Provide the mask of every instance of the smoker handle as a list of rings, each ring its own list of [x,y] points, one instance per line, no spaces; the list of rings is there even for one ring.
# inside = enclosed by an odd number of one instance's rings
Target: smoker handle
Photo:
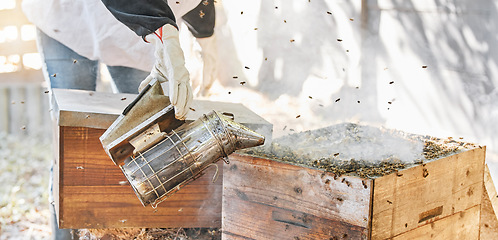
[[[122,115],[126,115],[133,107],[145,94],[151,87],[151,86],[149,83],[139,94],[123,111]]]

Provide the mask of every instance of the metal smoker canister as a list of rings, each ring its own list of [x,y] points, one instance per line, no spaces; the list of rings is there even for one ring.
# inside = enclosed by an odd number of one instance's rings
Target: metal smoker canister
[[[160,133],[164,139],[158,141],[158,143],[142,152],[138,152],[125,160],[121,168],[134,190],[136,194],[144,206],[150,204],[154,207],[189,182],[193,180],[205,169],[220,159],[225,158],[236,150],[262,145],[265,137],[232,120],[213,111],[208,114],[189,124],[185,124],[168,134]]]

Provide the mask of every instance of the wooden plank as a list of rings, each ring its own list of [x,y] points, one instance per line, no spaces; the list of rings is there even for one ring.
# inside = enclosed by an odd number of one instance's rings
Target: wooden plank
[[[479,230],[480,204],[470,208],[443,218],[436,220],[407,232],[392,238],[394,240],[400,240],[405,239],[409,240],[416,239],[443,239],[441,240],[450,239],[479,239]]]
[[[9,114],[10,116],[9,107],[10,102],[9,99],[9,93],[10,95],[8,88],[4,86],[3,85],[0,89],[0,131],[7,132],[9,131]]]
[[[498,239],[498,220],[496,214],[489,197],[488,192],[485,186],[483,186],[483,191],[481,207],[480,224],[480,239]],[[487,170],[487,165],[486,168]]]
[[[96,129],[81,127],[60,127],[60,156],[62,160],[60,164],[59,198],[59,228],[103,228],[126,227],[221,227],[222,161],[219,162],[219,177],[215,183],[210,182],[216,170],[210,167],[203,176],[180,190],[171,197],[159,205],[156,212],[150,207],[143,207],[121,171],[109,158],[104,151],[98,137],[103,133],[105,129]]]
[[[40,83],[44,80],[42,71],[40,70],[24,69],[22,71],[6,73],[0,73],[0,84],[21,85],[27,83]]]
[[[209,185],[204,185],[195,181],[191,184],[186,186],[158,206],[157,211],[150,207],[142,207],[130,185],[116,186],[65,186],[62,193],[64,203],[61,218],[61,226],[64,228],[105,228],[138,227],[172,228],[182,227],[186,228],[201,227],[221,227],[221,200],[212,197],[213,193],[218,193],[221,197],[221,188],[215,189],[211,192]],[[214,172],[210,171],[204,176],[204,180],[208,180]]]
[[[484,185],[486,189],[486,193],[488,194],[488,201],[490,201],[491,207],[492,207],[495,214],[498,213],[498,194],[490,174],[489,168],[486,163],[484,175]],[[498,214],[497,217],[498,219]]]
[[[339,239],[343,237],[355,239],[366,239],[370,206],[371,186],[371,181],[353,177],[334,177],[334,174],[284,163],[244,155],[232,154],[230,158],[230,164],[224,166],[223,193],[223,237],[230,239],[321,239],[335,236]]]
[[[5,27],[8,26],[14,25],[15,26],[20,26],[26,24],[31,24],[27,19],[22,11],[21,6],[20,8],[20,3],[17,3],[18,5],[19,6],[13,9],[8,9],[0,11],[0,17],[2,20],[0,23],[0,29]]]
[[[27,118],[25,113],[26,109],[25,104],[25,90],[23,86],[10,87],[10,99],[9,113],[10,111],[9,120],[9,133],[19,136],[26,136],[27,134],[26,128],[27,122]]]
[[[19,39],[15,41],[11,42],[0,43],[0,55],[3,56],[15,55],[19,55],[22,57],[23,54],[30,53],[37,53],[38,51],[37,45],[35,40],[24,41],[20,40],[20,32],[19,35]],[[22,65],[22,62],[19,64]]]
[[[385,239],[390,236],[392,236],[392,229],[394,210],[392,206],[393,200],[394,202],[396,180],[397,176],[396,174],[390,174],[374,180],[372,210],[371,208],[372,214],[371,235],[370,235],[372,239]],[[392,186],[390,187],[383,187],[385,186]]]
[[[96,128],[107,129],[121,113],[125,107],[135,99],[136,94],[117,94],[78,90],[58,89],[52,89],[57,112],[59,113],[59,125],[64,126],[74,126]],[[228,112],[234,114],[236,121],[271,139],[271,133],[272,125],[268,122],[241,104],[208,101],[202,100],[193,100],[192,107],[196,111],[189,111],[186,117],[187,122],[193,121],[213,110],[221,112],[219,113]]]
[[[400,174],[392,174],[374,180],[374,191],[372,215],[372,239],[383,239],[390,238],[419,227],[428,224],[432,221],[443,218],[480,204],[482,191],[484,167],[484,157],[485,149],[477,148],[401,171]]]

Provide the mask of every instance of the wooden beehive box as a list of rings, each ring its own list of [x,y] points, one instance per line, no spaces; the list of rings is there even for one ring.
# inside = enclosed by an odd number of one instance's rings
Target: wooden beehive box
[[[109,228],[132,227],[221,227],[222,179],[222,161],[218,162],[220,170],[218,179],[213,184],[212,179],[215,173],[215,168],[208,169],[204,175],[182,189],[162,203],[155,210],[150,207],[143,207],[122,172],[112,161],[104,151],[99,138],[125,108],[136,96],[131,94],[114,94],[75,90],[53,89],[52,100],[54,119],[54,144],[56,149],[54,169],[54,195],[57,219],[60,228]],[[187,116],[187,121],[195,120],[203,114],[213,110],[232,113],[237,121],[270,137],[273,126],[240,104],[194,101],[191,112]]]
[[[402,163],[395,155],[397,149],[404,148],[403,144],[413,144],[412,140],[404,142],[395,138],[388,139],[383,145],[374,139],[378,136],[362,136],[366,129],[352,124],[346,128],[357,128],[354,132],[330,133],[330,149],[322,140],[328,136],[315,135],[312,139],[299,139],[305,137],[309,138],[310,132],[291,136],[288,149],[276,144],[271,151],[250,151],[246,154],[233,154],[230,158],[230,164],[224,166],[222,222],[223,236],[227,239],[433,239],[479,239],[481,202],[483,194],[483,182],[485,147],[459,143],[449,140],[445,143],[435,140],[422,144],[421,155],[430,159],[421,158]],[[365,151],[360,145],[354,147],[354,141],[371,141],[371,148],[378,147],[380,153],[387,146],[395,143],[394,150],[385,154],[372,152],[366,154],[384,156],[388,159],[368,167],[358,158],[337,166],[325,164],[330,160],[347,158],[351,153]],[[324,151],[328,159],[312,158]],[[317,150],[309,146],[320,145]],[[454,145],[445,149],[446,143]],[[430,139],[419,135],[420,139]],[[280,150],[287,153],[279,155]]]

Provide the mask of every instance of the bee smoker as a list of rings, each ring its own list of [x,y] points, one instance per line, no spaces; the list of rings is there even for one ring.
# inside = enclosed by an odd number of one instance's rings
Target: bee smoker
[[[128,113],[119,117],[100,139],[104,148],[115,164],[119,166],[134,190],[141,203],[145,206],[151,204],[153,208],[187,184],[201,175],[205,169],[214,164],[222,158],[228,163],[228,155],[237,150],[261,145],[265,142],[263,136],[232,120],[225,116],[213,111],[190,123],[185,123],[174,129],[169,129],[173,126],[177,126],[182,123],[174,119],[173,107],[169,105],[133,128],[128,126],[129,131],[122,135],[118,135],[114,132],[122,133],[116,126],[121,126]],[[139,100],[137,104],[145,104]],[[143,91],[151,91],[149,88]],[[154,83],[150,86],[155,87]]]
[[[241,125],[213,111],[190,124],[185,124],[167,134],[161,132],[154,126],[134,140],[140,143],[145,142],[144,138],[159,139],[157,144],[143,151],[134,152],[134,154],[125,160],[121,168],[143,205],[151,203],[155,206],[161,201],[192,180],[208,167],[223,158],[228,163],[227,156],[236,150],[260,145],[264,143],[264,137]]]

